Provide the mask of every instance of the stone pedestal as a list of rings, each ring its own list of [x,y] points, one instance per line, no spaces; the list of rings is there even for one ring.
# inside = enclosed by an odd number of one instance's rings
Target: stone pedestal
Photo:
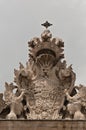
[[[10,121],[6,120],[1,120],[0,123],[0,130],[86,130],[86,121],[84,121],[86,120],[82,121],[78,120],[80,121],[72,120],[73,121],[67,120],[69,121],[65,120],[63,120],[59,121],[61,120],[55,121],[35,121],[23,120],[19,121],[21,120]]]

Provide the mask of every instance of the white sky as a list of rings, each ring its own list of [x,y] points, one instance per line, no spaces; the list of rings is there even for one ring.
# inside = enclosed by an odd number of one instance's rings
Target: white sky
[[[65,58],[67,61],[68,65],[73,64],[73,68],[75,73],[77,77],[76,84],[81,84],[79,83],[86,85],[86,33],[86,0],[0,0],[0,91],[3,91],[4,87],[4,81],[11,82],[13,81],[14,74],[13,73],[15,67],[17,70],[20,60],[24,65],[28,59],[28,47],[27,42],[31,39],[36,36],[40,36],[41,32],[43,31],[43,27],[39,25],[47,20],[53,24],[53,25],[50,29],[55,37],[60,37],[64,40],[65,44]]]

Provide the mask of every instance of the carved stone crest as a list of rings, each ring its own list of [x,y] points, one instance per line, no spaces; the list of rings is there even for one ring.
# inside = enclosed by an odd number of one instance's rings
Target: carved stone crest
[[[67,119],[67,118],[72,119],[76,119],[80,116],[76,116],[78,112],[82,116],[78,119],[85,119],[85,115],[81,112],[81,108],[84,107],[84,111],[86,105],[85,100],[86,96],[85,98],[83,98],[83,94],[86,90],[84,91],[83,92],[84,87],[83,86],[78,95],[75,85],[76,76],[74,72],[73,71],[72,66],[67,66],[67,64],[65,60],[64,59],[64,52],[63,54],[64,48],[64,43],[62,39],[60,38],[54,38],[52,37],[52,33],[47,28],[51,25],[47,22],[48,23],[43,26],[47,26],[45,31],[44,29],[43,33],[42,33],[40,38],[36,37],[32,39],[32,40],[28,42],[29,50],[29,59],[25,67],[20,63],[19,69],[18,70],[14,69],[14,73],[15,77],[14,78],[15,86],[12,82],[11,84],[5,83],[4,101],[6,105],[5,108],[5,112],[8,106],[9,112],[10,113],[6,114],[5,118],[10,119],[15,119],[44,120],[48,120]],[[0,110],[1,114],[2,116],[4,112],[2,112],[4,108],[4,106],[3,105],[3,109]],[[71,114],[74,116],[71,118]]]

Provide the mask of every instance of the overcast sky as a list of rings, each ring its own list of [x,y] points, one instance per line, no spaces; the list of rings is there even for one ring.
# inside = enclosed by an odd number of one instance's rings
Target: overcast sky
[[[20,60],[25,66],[25,64],[28,59],[28,46],[27,42],[31,39],[36,36],[40,37],[41,32],[43,31],[43,27],[39,25],[47,20],[53,24],[53,26],[49,29],[51,30],[54,37],[59,37],[63,39],[65,43],[65,49],[64,54],[65,52],[65,58],[67,61],[68,65],[73,64],[73,69],[76,74],[77,78],[76,83],[77,85],[81,83],[82,84],[86,85],[86,0],[0,0],[0,91],[3,91],[4,87],[4,81],[11,82],[13,81],[14,73],[14,68],[19,68],[19,64]]]

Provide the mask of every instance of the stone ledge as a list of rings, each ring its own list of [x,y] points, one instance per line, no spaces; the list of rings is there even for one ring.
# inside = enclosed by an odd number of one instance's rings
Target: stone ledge
[[[66,120],[50,121],[37,121],[21,120],[0,120],[0,130],[77,130],[75,129],[80,130],[86,130],[86,120]]]

